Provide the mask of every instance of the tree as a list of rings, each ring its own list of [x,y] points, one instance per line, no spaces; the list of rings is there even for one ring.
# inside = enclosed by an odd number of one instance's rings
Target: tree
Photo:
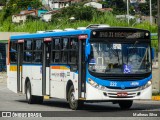
[[[6,5],[7,0],[0,0],[0,5]]]

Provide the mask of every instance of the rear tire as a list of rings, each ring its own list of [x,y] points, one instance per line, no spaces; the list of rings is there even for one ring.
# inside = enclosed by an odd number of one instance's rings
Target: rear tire
[[[121,109],[125,110],[126,109],[130,109],[133,103],[133,100],[123,100],[119,102],[119,105]]]
[[[31,86],[30,82],[27,82],[26,87],[26,99],[28,103],[29,104],[33,104],[38,103],[39,104],[43,103],[43,96],[33,96],[31,90]]]
[[[75,93],[73,85],[72,85],[69,90],[68,95],[68,101],[71,109],[74,110],[80,109],[83,105],[84,103],[84,101],[75,100]]]

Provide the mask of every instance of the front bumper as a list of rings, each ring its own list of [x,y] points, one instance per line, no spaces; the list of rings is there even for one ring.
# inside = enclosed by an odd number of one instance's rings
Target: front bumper
[[[110,100],[135,100],[146,99],[144,100],[148,99],[152,99],[152,85],[151,85],[148,87],[142,90],[134,89],[127,89],[123,90],[119,89],[108,89],[107,91],[103,91],[98,89],[91,86],[90,84],[86,83],[86,100],[105,100],[103,101],[107,100],[105,101]],[[117,96],[118,91],[119,92],[127,92],[128,95],[126,96]]]

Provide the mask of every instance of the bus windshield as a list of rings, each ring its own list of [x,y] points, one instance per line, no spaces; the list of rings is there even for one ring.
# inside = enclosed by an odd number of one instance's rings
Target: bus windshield
[[[150,51],[150,47],[148,43],[139,43],[136,41],[137,42],[130,44],[132,43],[119,44],[121,43],[114,43],[96,42],[92,42],[91,45],[91,53],[89,59],[89,71],[97,73],[114,74],[135,74],[146,73],[151,72],[151,66]]]

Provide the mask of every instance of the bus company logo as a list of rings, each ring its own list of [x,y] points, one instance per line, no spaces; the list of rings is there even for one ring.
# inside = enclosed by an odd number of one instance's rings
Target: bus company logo
[[[124,90],[125,88],[125,86],[123,85],[121,85],[121,89]]]
[[[66,76],[66,74],[62,72],[61,74],[60,72],[60,77],[65,78]]]
[[[12,117],[11,114],[11,112],[2,112],[2,117]]]
[[[134,86],[139,86],[139,82],[131,82],[131,84],[129,85]]]
[[[60,75],[59,73],[52,73],[52,76],[57,77],[61,76]]]

